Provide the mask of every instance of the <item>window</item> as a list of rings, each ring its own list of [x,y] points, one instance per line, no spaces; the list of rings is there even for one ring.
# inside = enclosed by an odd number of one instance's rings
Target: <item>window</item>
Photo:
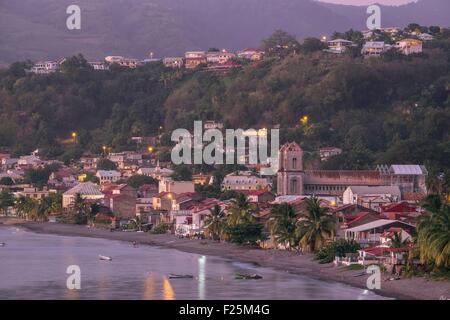
[[[294,177],[291,181],[291,194],[296,194],[297,192],[297,179],[295,178]]]
[[[295,169],[297,168],[297,158],[293,158],[292,163],[292,168]]]

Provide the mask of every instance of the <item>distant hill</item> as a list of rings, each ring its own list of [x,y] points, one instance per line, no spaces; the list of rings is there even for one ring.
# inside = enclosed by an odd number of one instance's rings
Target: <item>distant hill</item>
[[[334,5],[307,0],[80,0],[76,2],[82,8],[82,31],[68,31],[65,26],[67,3],[57,0],[40,0],[38,6],[34,0],[11,1],[0,0],[0,64],[27,59],[33,60],[66,56],[81,52],[90,59],[99,59],[112,54],[145,58],[150,50],[158,56],[179,55],[190,49],[204,49],[210,47],[221,47],[236,49],[259,45],[261,39],[266,37],[276,29],[281,28],[301,38],[305,36],[327,34],[337,31],[344,31],[350,28],[364,28],[366,18],[365,7]],[[448,25],[448,15],[450,4],[449,0],[423,0],[419,2],[398,7],[383,7],[383,25],[402,26],[414,21],[423,24]]]

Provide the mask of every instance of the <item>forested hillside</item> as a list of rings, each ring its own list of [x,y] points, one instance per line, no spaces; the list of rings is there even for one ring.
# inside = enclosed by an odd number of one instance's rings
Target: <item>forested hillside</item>
[[[295,140],[301,143],[311,161],[318,157],[315,153],[319,147],[332,146],[343,148],[344,153],[323,164],[323,168],[343,168],[348,169],[367,168],[379,163],[424,163],[437,170],[448,170],[450,166],[450,48],[448,40],[433,41],[422,55],[408,57],[391,54],[379,59],[366,59],[350,55],[329,55],[304,44],[300,50],[267,58],[256,64],[251,64],[226,75],[209,73],[198,70],[189,71],[168,69],[159,63],[148,64],[135,70],[126,69],[113,65],[110,71],[93,71],[81,56],[73,57],[63,64],[61,71],[50,75],[34,75],[25,73],[26,63],[16,63],[0,73],[0,145],[16,154],[25,154],[39,147],[49,156],[69,159],[80,155],[83,150],[98,152],[105,143],[116,151],[134,148],[130,138],[136,135],[156,135],[161,125],[167,135],[175,128],[192,128],[194,120],[222,120],[228,128],[259,128],[280,125],[282,132],[282,141]],[[77,144],[64,145],[63,141],[69,138],[72,131],[79,132]],[[307,124],[298,120],[307,114]]]

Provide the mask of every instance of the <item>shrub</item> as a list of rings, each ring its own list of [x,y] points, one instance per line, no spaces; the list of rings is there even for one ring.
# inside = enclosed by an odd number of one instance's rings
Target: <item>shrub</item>
[[[227,232],[229,235],[230,242],[241,244],[250,244],[254,245],[259,240],[265,240],[267,237],[263,233],[263,224],[247,223],[245,224],[240,224],[233,226],[228,227]]]
[[[348,240],[340,239],[335,241],[324,247],[316,254],[316,259],[319,260],[319,263],[329,263],[333,261],[336,256],[340,257],[344,257],[348,253],[356,253],[360,247],[357,242],[353,240]]]
[[[163,234],[167,233],[170,228],[170,226],[169,224],[161,223],[157,225],[156,225],[151,232],[151,233],[156,234]]]

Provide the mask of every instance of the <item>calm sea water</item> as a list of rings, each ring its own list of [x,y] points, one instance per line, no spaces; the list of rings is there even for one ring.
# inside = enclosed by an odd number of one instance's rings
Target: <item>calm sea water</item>
[[[5,242],[6,246],[0,248],[0,299],[231,299],[384,299],[368,291],[338,283],[321,281],[266,268],[256,267],[250,264],[238,263],[219,258],[142,245],[134,249],[129,243],[110,240],[37,234],[20,229],[9,227],[0,227],[0,242]],[[66,286],[67,277],[66,270],[69,265],[78,265],[81,270],[81,290],[69,290]],[[264,277],[260,280],[235,280],[235,273],[259,274]],[[195,279],[168,279],[170,273],[195,275]],[[99,254],[113,257],[113,261],[102,261],[98,259]]]

